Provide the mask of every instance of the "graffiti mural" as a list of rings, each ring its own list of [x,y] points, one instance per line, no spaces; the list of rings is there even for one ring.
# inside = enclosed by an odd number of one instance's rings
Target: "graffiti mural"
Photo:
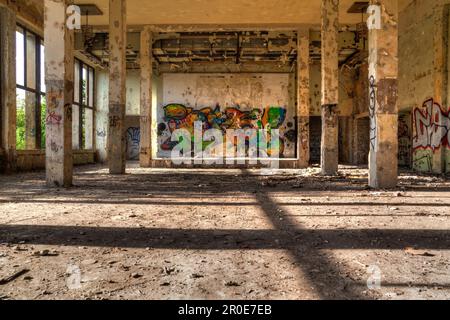
[[[127,139],[127,159],[130,160],[139,160],[140,148],[140,128],[133,127],[129,127],[126,133]]]
[[[179,143],[171,141],[172,133],[178,129],[185,129],[194,137],[194,123],[198,121],[203,123],[203,131],[211,129],[217,129],[222,131],[224,135],[228,129],[267,129],[270,135],[270,130],[279,129],[285,124],[287,113],[285,108],[276,106],[272,106],[261,109],[257,108],[246,111],[241,110],[239,106],[226,108],[222,109],[218,104],[213,108],[207,107],[196,110],[181,104],[169,104],[164,107],[164,122],[158,123],[158,129],[159,145],[162,151],[170,151]],[[283,156],[286,140],[291,140],[291,135],[297,137],[292,132],[285,136],[281,133],[278,149],[280,156]],[[202,148],[206,148],[209,142],[205,142]]]
[[[414,169],[423,172],[430,172],[434,170],[434,163],[433,159],[436,153],[443,148],[450,148],[450,110],[446,110],[438,103],[433,100],[435,99],[428,99],[423,103],[421,107],[415,108],[413,112],[413,126],[414,130],[413,145],[413,150],[414,154],[413,161]]]
[[[436,103],[432,98],[423,103],[422,107],[414,109],[414,118],[415,136],[413,140],[413,147],[415,151],[420,150],[431,150],[433,152],[442,147],[450,147],[450,110],[445,111],[438,103]]]

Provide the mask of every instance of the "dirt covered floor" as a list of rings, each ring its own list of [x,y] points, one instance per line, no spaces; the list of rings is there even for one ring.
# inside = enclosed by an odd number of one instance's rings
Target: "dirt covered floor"
[[[0,299],[412,299],[450,299],[450,181],[442,177],[418,176],[403,172],[398,190],[372,191],[367,188],[367,170],[342,166],[340,176],[329,178],[320,176],[317,168],[300,171],[286,170],[270,174],[256,170],[153,170],[137,168],[137,164],[131,164],[126,176],[109,176],[105,167],[96,166],[77,168],[74,181],[75,186],[69,190],[45,188],[44,172],[0,176]]]

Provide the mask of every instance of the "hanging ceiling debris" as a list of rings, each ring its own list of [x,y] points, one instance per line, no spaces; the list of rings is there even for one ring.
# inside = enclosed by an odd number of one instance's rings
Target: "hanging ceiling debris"
[[[159,65],[188,65],[192,63],[213,63],[240,64],[249,62],[274,63],[280,65],[291,66],[295,63],[297,56],[297,32],[277,32],[273,31],[261,32],[247,32],[208,32],[154,33],[153,46],[154,61]],[[82,33],[77,33],[76,38],[76,49],[102,64],[107,65],[109,58],[109,37],[107,33],[95,33],[87,48]],[[341,64],[346,62],[349,57],[353,56],[365,47],[358,39],[356,31],[345,30],[340,33],[340,45],[339,60]],[[127,63],[129,68],[139,68],[140,36],[139,32],[128,32]],[[310,57],[312,61],[321,61],[321,40],[319,31],[312,31],[310,38]]]

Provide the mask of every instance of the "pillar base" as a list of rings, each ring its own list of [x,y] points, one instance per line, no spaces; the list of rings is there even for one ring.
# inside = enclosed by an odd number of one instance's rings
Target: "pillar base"
[[[333,104],[331,105],[326,105],[322,106],[322,126],[321,159],[321,171],[323,175],[336,175],[338,172],[339,157],[338,134],[338,127],[339,129],[337,110],[337,104]]]

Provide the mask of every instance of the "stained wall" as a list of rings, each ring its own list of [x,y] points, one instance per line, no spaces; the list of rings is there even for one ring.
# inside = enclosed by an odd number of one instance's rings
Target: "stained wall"
[[[448,12],[449,0],[415,0],[399,14],[399,108],[400,112],[399,123],[399,159],[401,164],[411,161],[413,169],[423,172],[450,172],[450,119],[449,80],[448,66],[449,60],[448,39],[449,35]],[[411,156],[407,151],[408,144],[411,148]]]

